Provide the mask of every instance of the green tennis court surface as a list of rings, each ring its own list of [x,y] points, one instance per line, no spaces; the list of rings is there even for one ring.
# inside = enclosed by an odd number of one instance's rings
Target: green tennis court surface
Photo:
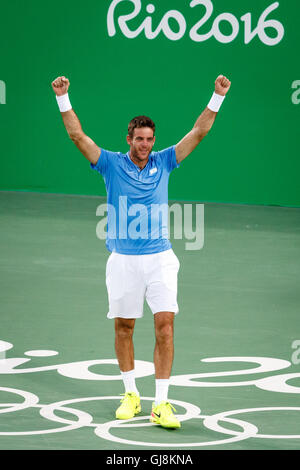
[[[0,196],[1,246],[0,377],[0,449],[117,449],[300,449],[300,288],[300,209],[274,207],[204,204],[205,238],[203,250],[187,251],[185,247],[186,240],[174,240],[173,248],[181,263],[179,282],[179,302],[180,312],[175,321],[175,357],[169,396],[182,420],[182,428],[173,432],[149,424],[148,419],[154,394],[153,356],[154,338],[152,314],[146,304],[143,319],[137,321],[134,339],[138,375],[137,384],[142,398],[142,414],[129,422],[115,422],[114,416],[123,388],[115,358],[113,322],[107,319],[107,297],[105,283],[105,267],[108,256],[104,242],[96,238],[96,228],[99,218],[95,211],[104,198],[25,193],[1,192]]]

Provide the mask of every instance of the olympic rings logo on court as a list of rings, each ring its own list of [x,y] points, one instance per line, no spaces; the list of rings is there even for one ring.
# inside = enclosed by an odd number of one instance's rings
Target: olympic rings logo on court
[[[40,403],[39,397],[35,394],[28,391],[6,387],[0,387],[0,414],[15,413],[29,409],[38,409],[40,418],[49,422],[58,423],[58,426],[52,427],[46,425],[41,429],[33,429],[18,431],[0,431],[0,436],[11,436],[38,435],[64,432],[82,428],[91,428],[98,438],[121,444],[147,447],[164,448],[190,448],[222,445],[236,442],[251,438],[268,439],[300,439],[300,429],[298,434],[264,434],[251,419],[251,413],[258,414],[262,412],[292,412],[300,411],[300,407],[294,406],[279,406],[261,407],[227,410],[210,415],[205,413],[197,406],[191,403],[177,400],[171,400],[179,412],[177,416],[181,422],[192,420],[201,420],[203,427],[222,436],[209,441],[201,440],[194,442],[180,442],[182,433],[176,433],[176,439],[172,436],[172,442],[152,442],[153,433],[149,432],[149,441],[145,440],[147,429],[153,429],[154,424],[150,423],[148,414],[124,421],[116,420],[110,420],[106,422],[97,422],[91,414],[80,409],[81,404],[91,402],[120,401],[120,396],[97,396],[71,399],[45,404]],[[204,381],[203,378],[238,376],[276,371],[285,369],[292,364],[288,361],[274,358],[252,357],[220,357],[202,359],[202,362],[234,362],[255,363],[259,366],[233,371],[171,376],[171,384],[176,386],[201,387],[247,386],[252,385],[267,391],[287,393],[300,393],[300,387],[286,383],[291,380],[300,377],[300,373],[273,375],[259,379],[230,382],[214,382]],[[117,361],[112,359],[102,360],[85,361],[34,368],[14,369],[20,365],[31,360],[23,358],[0,359],[0,374],[33,373],[45,370],[56,370],[60,375],[77,379],[90,380],[122,380],[120,375],[102,375],[90,372],[87,368],[96,364],[112,364],[117,366]],[[136,361],[137,376],[143,377],[154,374],[154,367],[152,363],[145,361]],[[58,355],[56,351],[35,350],[24,352],[28,356],[37,356],[44,357]],[[128,438],[128,431],[134,428],[145,428],[140,440],[132,439]],[[17,395],[18,399],[3,403],[1,399],[1,392]],[[0,341],[0,352],[10,350],[13,345],[4,341]],[[149,415],[151,406],[144,403],[153,401],[153,397],[140,397],[145,409],[149,408]],[[64,417],[58,416],[59,411],[72,416]],[[246,419],[237,415],[248,415]],[[96,406],[97,412],[99,416],[99,406]],[[19,397],[23,398],[21,404]]]
[[[300,439],[300,434],[292,435],[273,434],[273,435],[259,433],[257,426],[245,420],[233,418],[233,415],[264,411],[300,411],[300,407],[266,407],[231,410],[209,415],[202,414],[200,408],[190,403],[176,400],[172,400],[172,404],[185,408],[185,413],[177,416],[181,422],[193,419],[203,419],[203,425],[208,429],[231,437],[209,441],[193,442],[149,442],[133,440],[116,436],[112,433],[112,429],[126,429],[134,427],[151,427],[156,425],[149,422],[147,415],[123,421],[114,420],[103,423],[95,423],[91,414],[67,405],[106,400],[120,400],[120,396],[102,396],[70,399],[45,405],[40,403],[37,395],[29,392],[12,388],[0,387],[0,391],[12,393],[24,398],[23,403],[0,403],[0,414],[14,412],[28,408],[39,408],[40,416],[46,419],[64,425],[59,427],[47,429],[9,432],[0,431],[0,436],[41,435],[69,431],[85,427],[93,428],[95,435],[103,439],[122,444],[155,447],[187,448],[229,444],[253,437],[264,439]],[[56,415],[55,411],[63,411],[75,416],[76,420],[63,418]],[[240,432],[223,426],[218,422],[229,423],[241,428]],[[141,401],[153,401],[153,397],[141,397]],[[140,422],[147,419],[146,423]]]

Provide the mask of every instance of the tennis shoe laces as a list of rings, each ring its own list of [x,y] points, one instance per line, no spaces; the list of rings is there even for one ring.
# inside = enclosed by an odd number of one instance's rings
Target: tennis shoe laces
[[[124,394],[121,394],[125,396],[122,400],[121,398],[121,404],[117,410],[116,411],[116,418],[119,419],[123,419],[123,420],[132,418],[137,414],[141,412],[141,408],[140,399],[139,395],[133,392],[128,392]]]
[[[180,428],[181,426],[179,421],[173,413],[173,411],[176,411],[174,407],[168,402],[161,402],[160,404],[155,406],[153,402],[152,409],[152,414],[151,412],[150,422],[161,425],[162,427],[169,428]]]

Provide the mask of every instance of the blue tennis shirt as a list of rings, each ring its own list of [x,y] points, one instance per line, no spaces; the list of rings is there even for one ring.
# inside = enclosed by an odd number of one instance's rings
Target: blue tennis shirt
[[[142,170],[130,160],[129,151],[126,155],[119,152],[113,152],[102,149],[97,164],[90,164],[91,168],[99,172],[104,178],[107,194],[107,229],[106,246],[109,251],[124,254],[151,254],[171,249],[168,232],[168,182],[171,171],[179,166],[176,161],[175,145],[159,152],[151,152],[147,164]]]

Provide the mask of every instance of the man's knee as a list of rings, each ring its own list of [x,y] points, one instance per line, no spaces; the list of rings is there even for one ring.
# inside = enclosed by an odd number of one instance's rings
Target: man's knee
[[[134,330],[135,320],[131,319],[127,319],[117,318],[115,320],[115,333],[117,337],[126,339],[128,338],[132,338]]]
[[[168,341],[173,340],[174,325],[174,314],[169,312],[163,312],[163,314],[156,314],[157,316],[155,319],[155,330],[156,340],[159,341]]]

